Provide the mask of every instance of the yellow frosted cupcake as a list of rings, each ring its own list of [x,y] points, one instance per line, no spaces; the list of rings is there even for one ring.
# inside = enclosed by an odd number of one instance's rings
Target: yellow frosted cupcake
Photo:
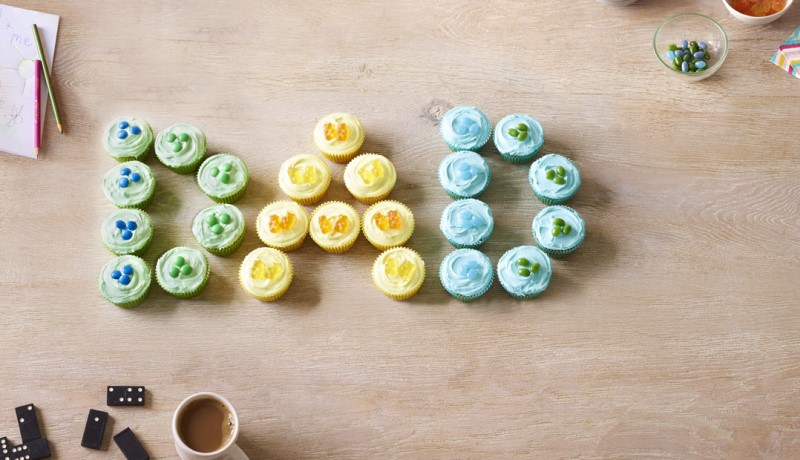
[[[425,263],[418,253],[406,247],[399,247],[385,250],[376,260],[373,266],[372,275],[374,283],[383,294],[395,300],[404,300],[413,296],[423,284],[425,276]]]
[[[358,200],[366,204],[373,204],[386,198],[391,192],[396,182],[396,172],[393,164],[385,156],[368,153],[357,156],[348,164],[344,173],[344,181],[347,189]]]
[[[300,247],[304,241],[308,232],[309,220],[307,213],[301,206],[296,203],[288,201],[276,201],[266,206],[259,214],[256,221],[256,228],[259,237],[267,246],[287,252],[292,251]]]
[[[263,301],[275,301],[285,294],[291,284],[293,276],[293,268],[289,257],[279,250],[271,248],[257,248],[246,256],[241,266],[239,276],[242,287],[252,296]]]
[[[364,128],[360,121],[352,115],[345,113],[335,113],[323,117],[317,124],[314,131],[314,141],[317,147],[330,161],[338,163],[346,163],[354,157],[364,142],[365,136]]]
[[[310,205],[319,202],[329,187],[331,176],[330,170],[326,163],[316,155],[306,154],[300,154],[287,159],[282,165],[279,172],[279,186],[289,198],[303,205]]]
[[[342,202],[332,201],[324,203],[316,208],[311,215],[309,231],[311,238],[323,249],[331,253],[343,253],[349,250],[355,242],[360,231],[360,219],[354,208],[348,204]]]
[[[365,238],[378,250],[384,250],[394,247],[401,246],[409,240],[413,233],[415,224],[414,217],[410,209],[405,205],[396,201],[388,200],[376,203],[365,211],[362,221],[362,227]]]

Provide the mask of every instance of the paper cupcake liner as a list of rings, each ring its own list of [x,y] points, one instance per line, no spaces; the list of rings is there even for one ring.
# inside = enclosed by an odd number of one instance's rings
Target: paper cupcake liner
[[[365,138],[362,138],[360,143],[357,144],[352,150],[345,152],[337,152],[339,153],[327,152],[324,147],[318,144],[315,138],[315,145],[325,157],[330,161],[336,163],[343,164],[348,162],[354,158],[363,144]]]
[[[315,237],[314,233],[309,230],[310,237],[318,246],[329,253],[340,254],[346,252],[352,248],[358,238],[358,236],[361,232],[361,226],[360,223],[355,234],[351,241],[347,241],[341,244],[331,246],[317,240]],[[357,216],[358,214],[352,206],[346,203],[339,201],[332,201],[328,203],[339,203],[350,207]],[[318,209],[317,207],[312,213],[309,218],[309,222],[312,223]]]
[[[244,239],[246,232],[244,228],[241,235],[233,242],[229,245],[225,247],[221,248],[212,248],[204,246],[199,240],[198,244],[211,254],[222,257],[227,256],[231,254],[237,250],[241,245]]]
[[[477,242],[472,244],[468,244],[458,243],[446,237],[446,238],[451,245],[458,249],[463,249],[465,248],[470,249],[474,249],[478,248],[484,244],[488,239],[492,233],[491,231],[488,235]]]
[[[444,185],[441,174],[438,174],[439,181],[446,193],[453,199],[457,200],[462,199],[477,198],[485,192],[489,185],[491,181],[491,169],[487,167],[486,170],[486,174],[487,178],[486,183],[483,188],[474,194],[459,194],[446,188]]]
[[[560,259],[564,258],[576,251],[582,244],[585,238],[585,233],[577,243],[573,247],[566,249],[561,250],[548,248],[542,245],[537,237],[537,236],[534,232],[534,240],[539,248],[548,255],[553,258]]]
[[[503,282],[502,277],[498,276],[498,280],[506,292],[512,297],[519,300],[529,300],[539,296],[544,290],[537,292],[529,294],[524,295],[513,293]]]
[[[122,209],[138,209],[142,210],[148,206],[152,201],[152,199],[155,193],[155,189],[153,189],[153,192],[147,197],[142,201],[126,205],[121,205],[113,203],[117,208]]]
[[[361,230],[365,238],[377,249],[383,251],[396,247],[402,246],[408,242],[412,236],[415,228],[415,219],[411,223],[411,228],[406,239],[394,244],[388,245],[384,245],[377,242],[370,238],[370,236],[366,230],[366,216],[374,206],[374,204],[366,210],[362,216],[361,225]],[[408,208],[408,206],[402,203],[392,200],[385,200],[388,202],[403,206]]]
[[[301,196],[293,195],[288,191],[282,189],[287,196],[292,200],[299,204],[307,206],[316,204],[322,200],[330,185],[331,180],[331,176],[329,173],[327,183],[319,193],[311,196]]]
[[[440,282],[445,290],[447,292],[453,297],[460,301],[465,302],[470,302],[484,295],[489,289],[492,285],[494,281],[494,270],[492,270],[490,278],[484,289],[483,289],[478,293],[470,296],[464,295],[452,290],[448,289],[445,284],[443,278],[443,266],[440,266],[439,277]]]
[[[383,294],[387,297],[397,301],[400,301],[408,299],[414,296],[421,288],[424,283],[427,272],[426,266],[423,263],[423,273],[418,284],[405,292],[398,294],[387,292],[381,287],[374,275],[374,269],[371,270],[373,283],[378,289]],[[409,248],[406,248],[415,253],[418,257],[422,258],[417,252]],[[378,261],[383,253],[377,257],[373,265]]]
[[[140,257],[148,250],[151,244],[153,239],[154,231],[152,231],[148,240],[144,243],[142,247],[134,251],[127,252],[123,251],[116,251],[110,247],[104,242],[101,236],[101,242],[106,249],[117,256],[128,255],[134,255]],[[152,229],[152,220],[146,212],[142,211],[143,214],[146,215],[149,221]]]
[[[163,286],[163,285],[157,271],[156,272],[156,280],[159,285],[164,291],[177,298],[182,299],[190,299],[197,296],[202,292],[206,285],[210,274],[210,266],[206,259],[206,269],[204,279],[197,288],[191,291],[187,292],[182,292],[172,291]]]
[[[289,273],[289,280],[285,284],[284,288],[280,291],[270,296],[262,296],[258,295],[247,289],[241,276],[241,267],[244,263],[244,260],[240,266],[239,275],[239,280],[242,287],[248,294],[257,299],[264,302],[270,302],[275,301],[282,297],[288,290],[291,285],[293,278],[293,266],[290,262],[287,266]]]
[[[562,199],[553,199],[540,194],[534,189],[534,195],[543,203],[549,206],[563,204],[570,200],[577,192],[577,188],[572,194]]]
[[[380,201],[384,201],[391,193],[391,189],[390,191],[382,195],[374,197],[370,197],[360,196],[356,195],[351,192],[356,199],[360,202],[367,205],[371,205],[376,203]]]
[[[145,162],[149,158],[150,154],[154,152],[154,141],[152,141],[142,152],[136,155],[131,155],[123,157],[118,157],[114,156],[107,152],[108,156],[120,163],[131,161],[136,161]]]
[[[538,149],[532,153],[528,155],[511,155],[500,153],[501,157],[507,161],[513,164],[521,164],[531,162],[538,152]]]

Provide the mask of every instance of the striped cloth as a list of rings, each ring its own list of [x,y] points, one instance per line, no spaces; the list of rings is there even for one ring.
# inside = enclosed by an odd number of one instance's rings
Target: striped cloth
[[[780,46],[777,52],[773,56],[770,61],[771,62],[797,78],[800,78],[800,27],[798,27],[793,34],[784,44]]]

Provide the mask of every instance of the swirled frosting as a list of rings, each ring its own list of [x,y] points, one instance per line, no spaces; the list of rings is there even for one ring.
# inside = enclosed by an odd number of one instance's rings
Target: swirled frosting
[[[320,157],[310,154],[302,154],[291,157],[283,162],[278,175],[280,188],[291,198],[296,199],[300,199],[311,198],[325,193],[330,183],[331,175],[329,167]]]
[[[506,291],[513,295],[521,297],[537,295],[546,289],[550,281],[552,270],[550,259],[545,253],[535,246],[524,245],[510,249],[500,258],[497,269],[498,279]],[[532,264],[540,264],[537,272],[530,272],[527,277],[520,274],[520,266],[517,262],[521,259],[525,259]]]
[[[418,290],[425,278],[425,263],[418,253],[408,248],[402,247],[385,250],[376,260],[373,266],[373,280],[380,289],[389,295],[401,296]]]
[[[472,247],[481,245],[491,235],[493,228],[493,218],[492,211],[486,203],[476,199],[455,200],[445,208],[440,221],[440,228],[447,239],[459,245]]]
[[[115,304],[123,304],[138,300],[149,289],[151,281],[151,270],[141,258],[130,255],[124,255],[115,258],[110,261],[102,268],[99,279],[99,287],[102,294],[106,299]],[[126,280],[113,277],[114,271],[122,273],[126,266],[132,267],[132,274],[128,275],[128,283],[124,284]]]
[[[579,171],[572,161],[558,154],[548,154],[536,160],[531,166],[528,177],[531,186],[536,193],[554,200],[565,200],[574,195],[581,184],[581,180]],[[558,166],[563,167],[566,174],[562,178],[565,184],[558,184],[552,180],[547,178],[548,171],[554,171],[550,174],[555,174]]]
[[[129,254],[135,253],[145,247],[152,237],[153,233],[152,223],[150,217],[143,211],[136,209],[121,209],[113,212],[106,217],[103,222],[101,228],[101,239],[106,247],[112,252],[118,255]]]
[[[282,293],[291,282],[293,275],[293,268],[290,260],[286,254],[274,248],[257,248],[246,256],[240,268],[240,281],[245,289],[254,296],[261,297],[270,297]]]
[[[103,181],[103,191],[108,200],[116,206],[125,208],[130,207],[137,206],[146,201],[151,197],[154,192],[155,186],[155,178],[150,168],[144,163],[137,161],[128,161],[117,165],[109,170],[104,176]]]
[[[228,248],[240,238],[245,231],[245,223],[244,218],[241,212],[236,206],[229,204],[220,204],[203,209],[195,216],[192,226],[192,232],[199,244],[206,248],[219,249]]]
[[[167,166],[177,168],[194,164],[204,157],[206,152],[206,138],[204,133],[198,128],[192,125],[184,123],[177,123],[159,132],[155,144],[155,152],[160,161]],[[183,139],[181,137],[182,133],[186,135]]]
[[[355,240],[360,232],[360,219],[354,208],[348,204],[336,201],[323,203],[314,210],[310,218],[309,232],[313,240],[321,246],[329,248],[349,245],[354,240]],[[334,228],[336,224],[343,217],[347,217],[345,231],[340,231]]]
[[[156,266],[156,274],[159,284],[170,293],[187,294],[200,288],[206,283],[208,276],[209,268],[207,259],[201,251],[192,248],[184,247],[175,247],[164,253],[158,260]],[[182,267],[189,265],[191,268],[188,274],[184,274]],[[180,272],[177,276],[173,276],[173,268],[178,268]],[[181,264],[179,258],[183,258],[184,264]]]
[[[201,165],[198,171],[197,177],[198,185],[207,195],[219,198],[227,198],[237,194],[248,185],[249,175],[247,167],[243,161],[238,157],[230,154],[220,153],[207,158]]]
[[[415,226],[414,216],[410,209],[405,205],[397,201],[387,200],[376,203],[366,210],[363,217],[363,229],[365,237],[371,242],[385,248],[402,245],[410,239]]]
[[[545,208],[537,214],[533,220],[532,229],[537,242],[547,248],[555,250],[564,250],[572,248],[576,246],[582,242],[585,236],[585,225],[584,221],[578,213],[571,208],[564,206],[550,206]],[[565,224],[571,226],[571,231],[566,236],[563,232],[556,236],[553,236],[554,219],[559,218],[564,220]]]
[[[491,260],[483,253],[474,249],[457,249],[446,256],[440,265],[440,280],[447,291],[453,294],[465,297],[475,297],[481,295],[491,286],[493,279],[493,266]]]
[[[349,162],[344,173],[344,181],[347,188],[356,198],[375,198],[384,196],[390,193],[396,182],[396,171],[394,165],[385,156],[377,154],[367,153],[358,156]]]
[[[473,198],[481,194],[487,186],[490,179],[490,170],[487,162],[477,153],[470,151],[459,151],[446,156],[440,164],[438,172],[439,178],[442,185],[449,193],[466,198]]]
[[[526,156],[537,153],[544,141],[544,134],[543,129],[538,121],[527,115],[523,114],[513,114],[505,117],[498,122],[495,129],[494,138],[495,145],[500,153],[511,156]],[[521,141],[509,134],[509,129],[516,129],[521,124],[528,126],[527,137]]]
[[[154,137],[151,126],[145,121],[139,118],[131,116],[120,116],[113,120],[107,127],[103,136],[103,144],[104,148],[109,155],[117,159],[126,158],[137,158],[141,156],[152,146]]]
[[[480,109],[470,106],[459,106],[449,110],[442,119],[440,125],[440,131],[445,141],[451,149],[459,151],[462,150],[476,150],[484,146],[488,140],[491,134],[491,124],[488,118]]]
[[[259,214],[256,221],[257,232],[262,241],[269,246],[273,246],[279,249],[295,245],[306,236],[309,226],[309,217],[305,210],[295,202],[287,201],[276,201],[266,206]],[[274,228],[270,225],[271,221],[275,222]],[[291,212],[293,218],[288,217]]]
[[[334,155],[345,155],[357,151],[361,146],[365,138],[365,133],[364,128],[360,121],[353,115],[346,113],[333,113],[322,118],[318,122],[314,130],[314,141],[318,148],[324,152]]]

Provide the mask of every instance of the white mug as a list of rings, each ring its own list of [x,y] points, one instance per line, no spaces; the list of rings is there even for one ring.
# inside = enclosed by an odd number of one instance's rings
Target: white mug
[[[229,401],[220,395],[212,392],[200,392],[192,395],[183,400],[176,409],[174,413],[172,425],[172,431],[178,456],[183,460],[249,460],[246,454],[240,449],[236,443],[239,433],[239,419],[235,410]],[[199,399],[212,399],[221,403],[229,410],[233,417],[234,421],[234,426],[231,435],[226,444],[221,447],[216,451],[207,453],[198,452],[188,447],[179,436],[178,424],[179,416],[185,407],[190,403]]]

